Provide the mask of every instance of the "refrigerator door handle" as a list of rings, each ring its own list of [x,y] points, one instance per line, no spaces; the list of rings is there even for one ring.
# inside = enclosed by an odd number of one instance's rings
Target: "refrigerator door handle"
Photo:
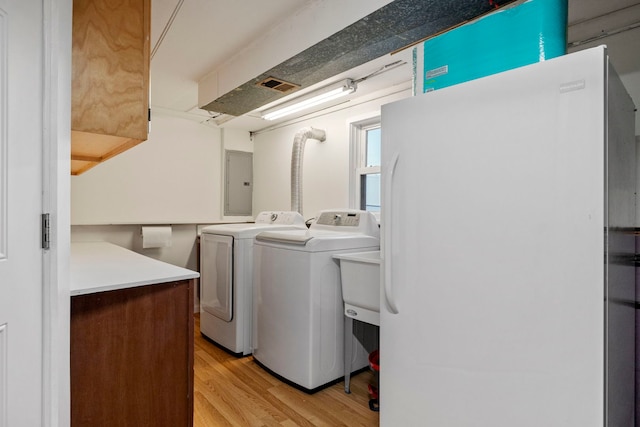
[[[392,314],[398,314],[398,311],[393,293],[391,282],[392,270],[391,256],[392,250],[391,235],[392,237],[391,223],[393,225],[391,195],[394,175],[399,158],[399,153],[395,153],[392,157],[387,168],[387,175],[384,180],[386,199],[383,207],[383,211],[385,219],[385,225],[383,229],[384,244],[383,253],[384,266],[383,285],[384,295],[387,306]]]

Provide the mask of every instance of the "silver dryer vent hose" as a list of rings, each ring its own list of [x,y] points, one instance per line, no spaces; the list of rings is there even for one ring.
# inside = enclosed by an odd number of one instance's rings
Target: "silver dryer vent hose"
[[[291,210],[296,211],[302,214],[302,168],[305,143],[308,138],[319,140],[320,142],[324,142],[326,138],[326,134],[324,130],[316,129],[311,127],[307,127],[300,130],[296,133],[293,144],[291,166]]]

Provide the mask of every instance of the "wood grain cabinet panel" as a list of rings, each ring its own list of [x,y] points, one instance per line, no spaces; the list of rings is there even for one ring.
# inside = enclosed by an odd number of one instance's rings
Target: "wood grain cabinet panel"
[[[175,282],[76,296],[71,299],[71,427],[127,426],[188,427],[193,425],[193,279]]]
[[[150,21],[150,0],[73,0],[72,75],[71,173],[76,175],[146,140],[148,136],[149,101]]]

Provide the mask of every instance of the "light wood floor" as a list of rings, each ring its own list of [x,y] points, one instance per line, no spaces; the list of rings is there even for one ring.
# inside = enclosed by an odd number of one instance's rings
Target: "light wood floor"
[[[194,427],[242,426],[379,426],[379,413],[369,410],[367,384],[375,380],[373,372],[365,371],[351,378],[351,394],[345,394],[343,381],[312,395],[298,390],[280,381],[265,371],[255,363],[252,356],[237,358],[227,353],[203,338],[200,333],[199,316],[195,315],[194,384]]]

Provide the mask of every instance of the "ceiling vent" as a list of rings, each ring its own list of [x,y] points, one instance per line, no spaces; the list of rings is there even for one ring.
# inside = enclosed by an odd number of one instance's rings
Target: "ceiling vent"
[[[300,88],[300,85],[293,84],[273,77],[269,77],[257,83],[257,85],[263,87],[274,90],[281,93],[287,93],[295,89]]]
[[[226,114],[237,117],[273,102],[299,89],[304,89],[327,80],[372,60],[408,47],[495,10],[496,6],[503,6],[516,0],[391,0],[377,2],[386,5],[325,39],[317,43],[268,70],[259,74],[254,78],[208,102],[201,102],[199,106],[203,110]],[[299,84],[293,84],[279,78],[269,77],[274,75]]]

